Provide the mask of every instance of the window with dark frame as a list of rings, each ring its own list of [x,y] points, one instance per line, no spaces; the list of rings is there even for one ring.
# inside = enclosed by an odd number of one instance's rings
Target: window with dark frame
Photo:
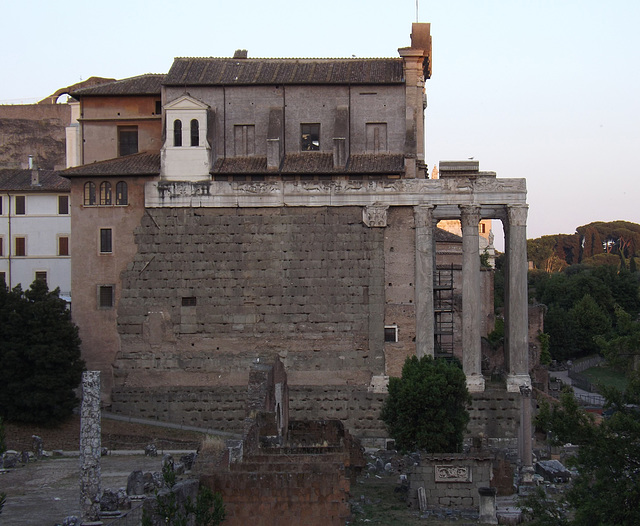
[[[0,237],[0,257],[4,256],[4,238],[2,237]]]
[[[128,187],[126,182],[121,181],[116,184],[116,205],[128,205]]]
[[[35,280],[42,281],[46,284],[47,282],[47,272],[45,271],[36,271],[35,274]]]
[[[98,288],[98,307],[102,309],[108,309],[113,308],[114,304],[114,285],[100,285]]]
[[[197,306],[197,299],[194,295],[190,297],[182,297],[182,306],[185,307],[190,307]]]
[[[124,156],[138,153],[138,126],[118,126],[118,134],[119,156]]]
[[[91,182],[85,183],[84,188],[84,205],[87,206],[96,205],[96,188],[95,183]]]
[[[162,104],[161,100],[156,100],[155,103],[155,114],[157,115],[161,115],[162,111]]]
[[[58,255],[61,256],[69,256],[69,237],[65,236],[60,236],[58,239]]]
[[[3,213],[3,196],[0,195],[0,215],[4,214]]]
[[[68,215],[69,213],[69,196],[65,195],[62,195],[58,196],[58,214],[61,215]]]
[[[15,214],[18,215],[25,215],[26,213],[26,196],[15,196]]]
[[[112,228],[100,228],[100,254],[112,253]]]
[[[301,151],[320,151],[320,123],[312,123],[310,124],[301,124]]]
[[[112,205],[112,191],[111,182],[105,181],[100,184],[100,205]]]
[[[190,147],[199,147],[199,121],[196,119],[192,119],[190,123]]]
[[[388,343],[398,343],[398,329],[397,325],[388,325],[384,327],[384,341]]]
[[[177,119],[176,119],[173,124],[174,147],[181,147],[182,145],[182,124],[181,120]]]
[[[15,256],[26,256],[26,238],[24,237],[16,237],[15,240]]]

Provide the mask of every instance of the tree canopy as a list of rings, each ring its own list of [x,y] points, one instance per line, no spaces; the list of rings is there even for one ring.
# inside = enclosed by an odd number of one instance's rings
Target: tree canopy
[[[420,359],[412,355],[405,361],[401,378],[391,377],[389,384],[389,393],[382,410],[381,418],[385,423],[391,437],[395,439],[397,448],[403,451],[424,450],[430,453],[451,453],[461,451],[464,431],[469,420],[467,408],[471,401],[466,385],[466,377],[457,363],[426,356]]]
[[[84,365],[80,355],[80,341],[77,328],[72,322],[64,300],[60,299],[58,289],[50,292],[44,280],[35,280],[26,292],[19,286],[9,291],[4,283],[0,283],[0,415],[11,421],[51,424],[69,416],[78,402],[74,390],[79,384]]]
[[[622,257],[623,261],[631,261],[640,256],[640,224],[624,221],[615,221],[611,222],[595,222],[577,227],[575,234],[560,234],[544,236],[527,241],[528,259],[533,262],[535,268],[549,272],[557,272],[563,270],[566,266],[584,263],[595,265],[608,264],[618,265]]]

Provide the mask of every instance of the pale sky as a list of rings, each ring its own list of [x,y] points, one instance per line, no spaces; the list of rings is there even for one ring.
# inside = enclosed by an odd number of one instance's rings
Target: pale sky
[[[499,178],[527,178],[529,210],[528,237],[574,232],[576,227],[594,221],[628,220],[640,224],[640,0],[419,0],[418,22],[430,22],[433,41],[433,73],[427,84],[428,97],[426,159],[430,169],[441,160],[477,159],[481,170],[497,172]],[[137,0],[83,1],[68,4],[45,0],[6,1],[0,11],[0,104],[32,103],[61,88],[92,76],[124,78],[145,73],[166,73],[176,56],[231,56],[236,48],[248,49],[250,57],[396,57],[398,48],[410,45],[411,23],[416,21],[416,0],[241,0],[234,2],[217,0],[178,2]]]

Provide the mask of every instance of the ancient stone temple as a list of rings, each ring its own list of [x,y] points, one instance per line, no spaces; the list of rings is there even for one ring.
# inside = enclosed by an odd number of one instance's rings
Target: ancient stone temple
[[[482,219],[500,220],[504,224],[507,259],[506,312],[506,379],[508,393],[529,384],[526,260],[526,187],[524,179],[497,178],[494,172],[481,171],[477,161],[440,162],[440,179],[429,179],[424,154],[425,81],[431,76],[431,40],[429,24],[413,24],[410,47],[399,48],[397,58],[365,59],[255,59],[240,51],[232,58],[177,58],[159,88],[138,77],[73,94],[87,110],[83,113],[87,129],[99,122],[103,138],[112,114],[112,142],[122,140],[127,154],[142,121],[149,151],[111,159],[92,149],[93,162],[64,172],[72,180],[73,315],[81,330],[88,366],[103,371],[103,399],[114,411],[241,431],[250,363],[279,357],[287,371],[292,410],[311,419],[341,419],[350,432],[364,439],[386,436],[378,417],[388,375],[399,375],[406,356],[436,353],[434,286],[437,223],[457,218],[462,222],[461,295],[456,331],[461,334],[461,348],[454,351],[462,361],[470,390],[480,394],[486,389],[481,367],[484,290],[481,286],[478,227]],[[119,109],[124,96],[141,101]]]

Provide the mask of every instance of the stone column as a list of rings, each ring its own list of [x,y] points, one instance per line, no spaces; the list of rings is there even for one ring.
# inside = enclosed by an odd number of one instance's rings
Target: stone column
[[[84,371],[82,378],[82,390],[80,444],[80,496],[83,525],[96,524],[102,524],[100,520],[101,475],[100,468],[101,446],[100,382],[100,371]]]
[[[508,392],[518,392],[521,386],[531,386],[531,381],[529,375],[528,352],[528,291],[527,274],[528,270],[526,236],[527,205],[512,205],[507,207],[507,216],[508,226],[506,230],[505,247],[508,271],[505,284],[507,305],[506,332],[507,354],[508,352],[507,388]]]
[[[462,290],[462,317],[463,369],[466,375],[468,389],[472,392],[483,392],[485,385],[481,370],[481,297],[480,274],[479,236],[480,207],[475,205],[460,206],[463,243]]]
[[[434,307],[433,292],[434,250],[433,205],[419,205],[414,207],[415,229],[415,297],[416,327],[416,356],[420,358],[427,355],[434,356]]]

